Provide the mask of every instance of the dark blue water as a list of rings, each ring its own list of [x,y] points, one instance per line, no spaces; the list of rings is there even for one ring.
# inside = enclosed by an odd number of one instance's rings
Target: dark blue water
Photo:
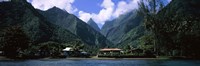
[[[52,59],[50,60],[33,60],[17,61],[10,61],[12,60],[6,61],[0,61],[0,66],[200,66],[200,61],[198,60],[126,60],[122,59],[116,60],[88,60],[90,59],[86,60],[75,60],[59,59]]]

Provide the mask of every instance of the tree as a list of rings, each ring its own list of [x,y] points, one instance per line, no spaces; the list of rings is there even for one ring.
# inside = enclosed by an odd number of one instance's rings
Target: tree
[[[139,43],[138,48],[143,50],[143,53],[147,52],[145,51],[150,51],[151,52],[155,51],[154,47],[154,43],[155,39],[154,39],[153,35],[149,34],[150,35],[144,35],[144,36],[140,38],[139,42],[140,44]]]
[[[80,40],[76,40],[74,45],[73,46],[74,51],[78,51],[84,48],[84,46],[81,42]]]
[[[138,12],[143,15],[145,16],[149,15],[153,15],[157,14],[157,12],[164,8],[164,5],[162,0],[142,0],[138,2],[139,7]]]
[[[29,39],[26,34],[22,31],[21,27],[17,26],[13,26],[15,27],[11,27],[5,30],[5,33],[3,35],[3,43],[2,41],[3,45],[3,49],[5,53],[5,56],[9,57],[14,58],[20,55],[21,52],[23,52],[23,50],[27,49],[29,46]]]
[[[154,43],[153,41],[154,45],[154,51],[157,50],[156,52],[157,52],[158,55],[158,41],[157,43],[155,40],[158,39],[157,34],[156,35],[157,28],[155,28],[155,26],[159,27],[159,26],[163,27],[160,25],[158,24],[160,23],[156,23],[159,21],[155,21],[160,19],[156,17],[156,15],[164,6],[162,1],[160,0],[142,0],[138,3],[139,5],[138,13],[144,16],[144,24],[145,28],[151,32],[153,32],[152,36],[153,35],[154,36]]]
[[[128,45],[125,47],[127,55],[128,53],[132,53],[133,48],[134,49],[132,45]]]
[[[49,42],[46,42],[39,44],[40,53],[42,56],[46,56],[57,57],[61,54],[62,50],[66,47],[65,46],[56,42],[51,41],[47,41]]]

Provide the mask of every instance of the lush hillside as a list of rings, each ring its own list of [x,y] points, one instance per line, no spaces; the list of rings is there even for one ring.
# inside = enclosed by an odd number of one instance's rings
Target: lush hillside
[[[100,31],[100,29],[96,23],[95,24],[94,20],[90,19],[87,23],[88,24],[92,27],[97,31]]]
[[[118,44],[117,43],[117,47],[125,49],[126,47],[130,45],[134,47],[136,47],[140,44],[142,43],[140,43],[141,37],[142,37],[148,34],[148,32],[143,25],[143,24],[140,25],[132,29],[122,37],[121,41],[122,39],[122,42]]]
[[[200,12],[200,7],[199,5],[200,1],[198,0],[172,0],[172,2],[159,12],[158,13],[156,16],[157,17],[150,17],[146,19],[150,22],[147,25],[147,27],[151,28],[151,31],[153,31],[155,35],[156,38],[157,48],[160,52],[159,54],[169,55],[180,56],[199,57],[200,57],[200,35],[200,16],[199,18]],[[161,17],[163,18],[160,18]]]
[[[55,41],[61,43],[67,42],[71,41],[75,39],[80,39],[73,34],[67,30],[60,27],[52,24],[50,23],[32,7],[31,4],[28,3],[24,1],[25,2],[1,2],[0,5],[0,13],[1,11],[0,17],[1,15],[0,23],[0,27],[1,33],[5,32],[3,30],[10,27],[14,26],[18,26],[22,27],[22,29],[28,36],[34,44],[35,44],[48,41]]]
[[[57,25],[69,30],[70,31],[81,38],[83,41],[89,45],[93,45],[93,46],[97,45],[97,46],[102,48],[108,46],[106,45],[112,44],[111,42],[106,39],[106,37],[105,37],[99,32],[94,29],[86,23],[81,20],[75,16],[66,12],[66,11],[60,9],[55,7],[52,8],[46,11],[42,11],[38,10],[43,16],[46,16],[44,17],[53,24]]]
[[[141,22],[143,18],[143,17],[136,13],[138,12],[135,11],[133,11],[131,12],[121,16],[118,18],[111,21],[106,22],[101,31],[102,33],[103,34],[110,40],[115,44],[117,44],[122,42],[126,39],[122,37],[125,37],[128,32],[132,30],[130,29],[138,28],[136,27],[140,26]]]
[[[97,51],[93,49],[97,49],[95,48],[90,48],[93,47],[97,47],[95,46],[87,45],[85,42],[81,41],[81,39],[66,29],[62,27],[52,24],[49,22],[36,10],[25,0],[13,0],[10,2],[0,2],[0,46],[0,50],[3,50],[5,55],[6,56],[10,58],[17,58],[17,57],[21,58],[23,55],[24,59],[25,57],[30,58],[38,57],[37,53],[38,55],[39,53],[40,57],[55,56],[59,56],[62,51],[67,45],[71,45],[71,46],[79,44],[84,44],[85,48],[87,48],[88,51],[93,52]],[[45,53],[41,54],[40,53],[43,51],[45,51]],[[89,51],[91,50],[93,50],[93,51]]]
[[[114,27],[113,26],[114,21],[106,21],[104,25],[102,26],[101,31],[102,34],[107,37],[107,35],[110,29]]]

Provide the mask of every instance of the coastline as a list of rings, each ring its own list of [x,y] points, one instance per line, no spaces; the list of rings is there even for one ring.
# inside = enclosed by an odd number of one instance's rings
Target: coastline
[[[49,57],[36,59],[11,59],[4,57],[0,56],[0,61],[2,61],[6,60],[4,61],[9,60],[57,60],[61,59],[72,60],[151,60],[156,59],[154,60],[159,59],[157,60],[162,59],[170,59],[168,58],[99,58],[97,57],[85,58],[72,57],[66,58],[53,58]]]
[[[96,56],[89,58],[83,58],[75,57],[61,58],[56,58],[48,57],[44,58],[32,59],[12,59],[1,56],[0,57],[0,61],[7,61],[12,60],[10,61],[17,60],[198,60],[196,59],[191,59],[187,58],[175,59],[165,56],[161,56],[154,58],[107,58],[103,57],[105,58],[100,57],[96,57]]]

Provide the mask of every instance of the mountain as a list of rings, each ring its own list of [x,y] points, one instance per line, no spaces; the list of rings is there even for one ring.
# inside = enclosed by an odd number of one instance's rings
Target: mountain
[[[102,26],[101,33],[105,36],[107,37],[107,35],[110,29],[114,28],[113,27],[114,20],[112,21],[106,21],[104,25]]]
[[[157,38],[156,39],[157,45],[158,43],[158,48],[160,51],[160,53],[162,53],[166,55],[182,56],[186,56],[200,58],[200,36],[200,16],[199,18],[200,12],[200,4],[199,6],[200,0],[172,0],[172,2],[165,7],[165,8],[158,12],[158,13],[156,16],[156,18],[153,18],[154,20],[151,25],[153,27],[152,30]],[[151,19],[150,17],[149,19]],[[161,17],[163,18],[160,18]]]
[[[134,11],[132,11],[124,15],[122,15],[119,17],[111,21],[106,22],[103,26],[101,32],[104,36],[105,36],[116,45],[124,41],[124,40],[121,39],[131,30],[131,29],[136,28],[139,26],[140,26],[141,22],[143,18],[143,17],[138,14],[137,13],[135,9]]]
[[[54,7],[46,11],[44,11],[38,10],[38,12],[44,16],[47,20],[53,24],[58,25],[56,26],[60,26],[70,31],[74,34],[78,36],[86,43],[90,45],[96,45],[102,48],[108,46],[109,44],[113,44],[111,42],[106,39],[106,37],[105,37],[99,32],[94,29],[86,23],[81,20],[74,15],[70,14],[67,12],[56,7]]]
[[[131,46],[137,47],[140,43],[139,42],[141,37],[146,36],[144,35],[148,35],[149,32],[147,31],[143,25],[144,24],[140,24],[140,25],[135,27],[135,28],[132,29],[121,38],[121,42],[117,44],[116,48],[117,47],[126,49],[125,48],[129,45],[133,45]]]
[[[66,43],[79,39],[81,39],[69,31],[63,28],[50,23],[40,14],[39,14],[37,10],[35,10],[33,6],[24,0],[13,0],[10,2],[0,2],[0,18],[1,16],[0,23],[0,32],[1,36],[3,34],[5,29],[14,26],[20,26],[22,29],[28,36],[33,44],[36,44],[45,42],[49,41],[53,41],[61,43]]]
[[[88,24],[92,27],[97,31],[100,31],[100,29],[96,23],[91,19],[86,23]]]

